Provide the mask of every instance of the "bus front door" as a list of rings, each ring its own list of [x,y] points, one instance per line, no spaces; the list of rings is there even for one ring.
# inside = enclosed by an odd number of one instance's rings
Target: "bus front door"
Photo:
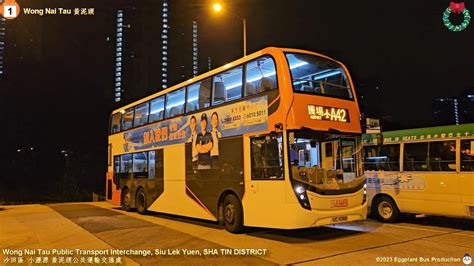
[[[243,199],[244,215],[244,224],[248,226],[271,227],[285,228],[281,216],[281,210],[285,203],[285,189],[283,161],[283,138],[282,134],[270,134],[268,135],[251,137],[245,139],[244,150],[244,154],[250,154],[250,156],[244,156],[245,164],[245,195]]]

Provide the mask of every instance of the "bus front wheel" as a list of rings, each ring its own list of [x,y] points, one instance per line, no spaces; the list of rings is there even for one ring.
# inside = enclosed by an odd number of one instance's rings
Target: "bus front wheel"
[[[131,196],[130,192],[128,188],[124,188],[122,189],[121,198],[121,208],[126,211],[129,212],[130,212],[132,208],[131,207]]]
[[[223,211],[224,219],[224,223],[227,230],[232,233],[239,233],[243,232],[243,209],[240,201],[234,194],[230,194],[225,197],[224,202]]]
[[[147,210],[146,200],[146,196],[143,188],[140,188],[137,192],[136,200],[137,204],[137,209],[138,213],[142,214],[146,214]]]
[[[374,202],[372,206],[372,210],[380,221],[385,222],[392,223],[397,221],[399,217],[400,213],[400,212],[396,204],[393,199],[387,196],[380,196],[374,200]]]

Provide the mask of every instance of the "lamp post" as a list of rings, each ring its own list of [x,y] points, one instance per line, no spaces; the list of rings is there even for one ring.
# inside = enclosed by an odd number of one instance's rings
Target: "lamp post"
[[[234,14],[231,14],[234,16],[242,20],[243,26],[243,53],[245,57],[246,55],[246,19],[238,15]],[[212,5],[213,9],[216,13],[218,13],[222,11],[222,9],[223,9],[221,4],[217,3],[216,3]]]

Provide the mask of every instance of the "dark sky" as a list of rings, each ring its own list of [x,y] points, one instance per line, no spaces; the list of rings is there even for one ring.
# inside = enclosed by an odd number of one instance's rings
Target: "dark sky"
[[[248,53],[270,46],[299,48],[323,53],[345,63],[351,72],[359,94],[366,95],[368,112],[380,117],[388,117],[401,128],[432,125],[433,120],[430,108],[434,97],[457,96],[465,90],[474,88],[474,25],[469,25],[465,32],[451,32],[444,27],[441,20],[443,11],[449,5],[449,1],[363,1],[243,0],[239,1],[222,1],[226,10],[247,18]],[[106,39],[115,35],[114,23],[116,6],[140,10],[131,29],[134,37],[129,44],[137,55],[133,63],[136,77],[148,77],[141,85],[127,87],[125,91],[133,91],[136,97],[143,97],[159,88],[159,63],[160,1],[64,0],[19,0],[21,7],[95,7],[96,13],[94,17],[52,16],[21,16],[7,24],[6,75],[0,82],[0,107],[3,139],[10,151],[22,146],[36,145],[61,148],[68,147],[77,149],[106,148],[106,134],[109,112],[113,109],[111,94],[113,90],[113,42]],[[190,44],[188,24],[195,18],[199,24],[199,41],[200,69],[205,71],[209,55],[214,68],[241,57],[242,51],[241,21],[225,13],[218,15],[209,12],[210,1],[170,0],[170,74],[175,82],[180,81],[183,63],[188,70],[191,66]],[[474,11],[474,2],[466,2],[466,7]],[[460,21],[461,15],[451,15],[453,21]]]

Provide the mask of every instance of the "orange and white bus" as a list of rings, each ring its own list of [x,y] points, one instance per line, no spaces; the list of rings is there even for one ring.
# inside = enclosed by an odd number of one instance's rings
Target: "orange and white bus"
[[[136,209],[141,213],[152,211],[220,222],[231,232],[240,232],[246,226],[288,229],[312,227],[365,219],[367,212],[364,175],[362,165],[360,116],[353,84],[344,64],[319,54],[302,50],[271,47],[264,49],[113,111],[110,119],[109,158],[106,186],[108,200],[128,211]]]

